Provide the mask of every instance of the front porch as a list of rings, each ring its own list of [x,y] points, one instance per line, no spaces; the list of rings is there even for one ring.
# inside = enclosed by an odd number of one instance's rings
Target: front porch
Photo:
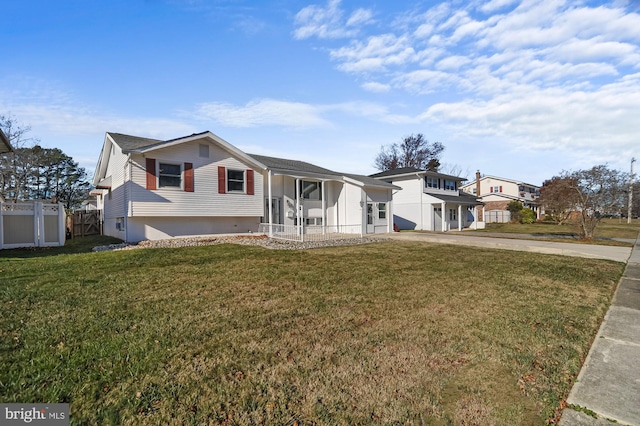
[[[362,225],[306,225],[302,223],[299,225],[292,225],[260,223],[258,232],[266,235],[270,238],[292,241],[302,242],[321,241],[348,239],[361,239],[366,235]]]

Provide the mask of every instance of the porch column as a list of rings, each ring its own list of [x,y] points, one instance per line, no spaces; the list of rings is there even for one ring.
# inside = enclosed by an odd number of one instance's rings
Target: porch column
[[[324,236],[326,233],[326,199],[325,182],[323,179],[321,182],[321,190],[322,218],[322,232]]]
[[[296,178],[295,186],[296,194],[296,211],[295,216],[297,223],[297,227],[296,227],[299,235],[302,235],[302,220],[300,212],[301,212],[300,193],[300,179]],[[304,237],[301,238],[304,239]]]
[[[446,232],[447,216],[446,206],[446,202],[442,202],[441,205],[442,213],[441,230],[442,232]]]
[[[2,249],[4,244],[4,240],[3,229],[4,229],[3,222],[3,207],[2,209],[3,203],[4,202],[0,201],[0,249]]]
[[[483,204],[482,211],[483,221],[486,222],[487,222],[486,219],[486,212],[485,207]]]
[[[271,237],[273,236],[273,217],[272,194],[272,171],[268,169],[268,204],[267,202],[268,208],[268,213],[269,229],[268,236]]]
[[[462,205],[458,205],[458,231],[461,231],[462,229]]]

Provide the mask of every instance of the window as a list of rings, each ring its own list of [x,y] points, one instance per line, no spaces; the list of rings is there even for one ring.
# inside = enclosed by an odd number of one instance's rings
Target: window
[[[472,189],[472,194],[476,195],[477,191],[477,189],[478,188],[474,187]]]
[[[322,224],[322,218],[320,217],[316,217],[314,218],[306,218],[306,224],[308,225],[312,225],[321,226]]]
[[[425,184],[427,188],[433,188],[438,189],[439,187],[439,179],[434,177],[429,177],[427,176],[423,179],[425,179]]]
[[[386,203],[379,203],[378,206],[378,215],[379,219],[386,219],[387,215],[386,208]]]
[[[302,181],[300,184],[301,191],[300,195],[302,199],[317,200],[322,200],[321,182],[308,181]]]
[[[201,144],[199,144],[199,156],[205,158],[209,158],[209,145]]]
[[[456,182],[451,180],[445,180],[445,190],[452,190],[450,191],[456,190]]]
[[[244,175],[245,177],[244,171],[238,170],[227,169],[227,192],[244,192]]]
[[[492,186],[492,191],[490,192],[502,192],[501,190],[501,186],[494,186],[493,188]]]
[[[457,213],[455,209],[449,209],[449,220],[453,221],[457,220]]]
[[[116,230],[120,231],[124,231],[125,229],[124,221],[124,217],[117,217],[116,220],[115,227],[116,225]]]
[[[174,187],[181,188],[181,167],[179,164],[159,163],[159,187]]]

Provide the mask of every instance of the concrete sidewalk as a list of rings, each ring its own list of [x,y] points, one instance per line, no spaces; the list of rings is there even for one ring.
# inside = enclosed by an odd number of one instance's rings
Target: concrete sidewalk
[[[640,236],[634,247],[610,308],[606,315],[576,382],[566,402],[581,407],[581,412],[565,408],[559,426],[584,426],[621,425],[640,426]],[[596,414],[597,419],[584,413],[582,409],[586,409]]]
[[[619,262],[627,262],[632,251],[630,247],[609,246],[588,244],[553,242],[531,239],[497,238],[489,235],[480,237],[479,234],[470,235],[466,233],[433,233],[411,232],[401,232],[388,234],[392,239],[415,241],[424,241],[448,244],[457,244],[461,245],[541,253],[611,260]]]

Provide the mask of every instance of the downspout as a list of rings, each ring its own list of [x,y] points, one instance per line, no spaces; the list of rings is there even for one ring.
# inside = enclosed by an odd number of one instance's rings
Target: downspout
[[[322,208],[322,232],[324,236],[326,233],[326,201],[325,184],[325,180],[321,180],[321,194],[322,202],[321,200]]]
[[[268,211],[269,229],[268,236],[271,237],[273,236],[273,217],[272,194],[272,171],[268,170]]]
[[[125,242],[129,242],[128,231],[129,231],[128,220],[129,216],[132,212],[131,198],[129,193],[130,189],[129,183],[131,179],[132,168],[131,161],[131,156],[129,153],[127,160],[125,164],[125,183],[124,181],[125,189],[124,193],[125,197],[125,205],[127,210],[124,215],[125,237]],[[129,174],[126,173],[127,167]]]

